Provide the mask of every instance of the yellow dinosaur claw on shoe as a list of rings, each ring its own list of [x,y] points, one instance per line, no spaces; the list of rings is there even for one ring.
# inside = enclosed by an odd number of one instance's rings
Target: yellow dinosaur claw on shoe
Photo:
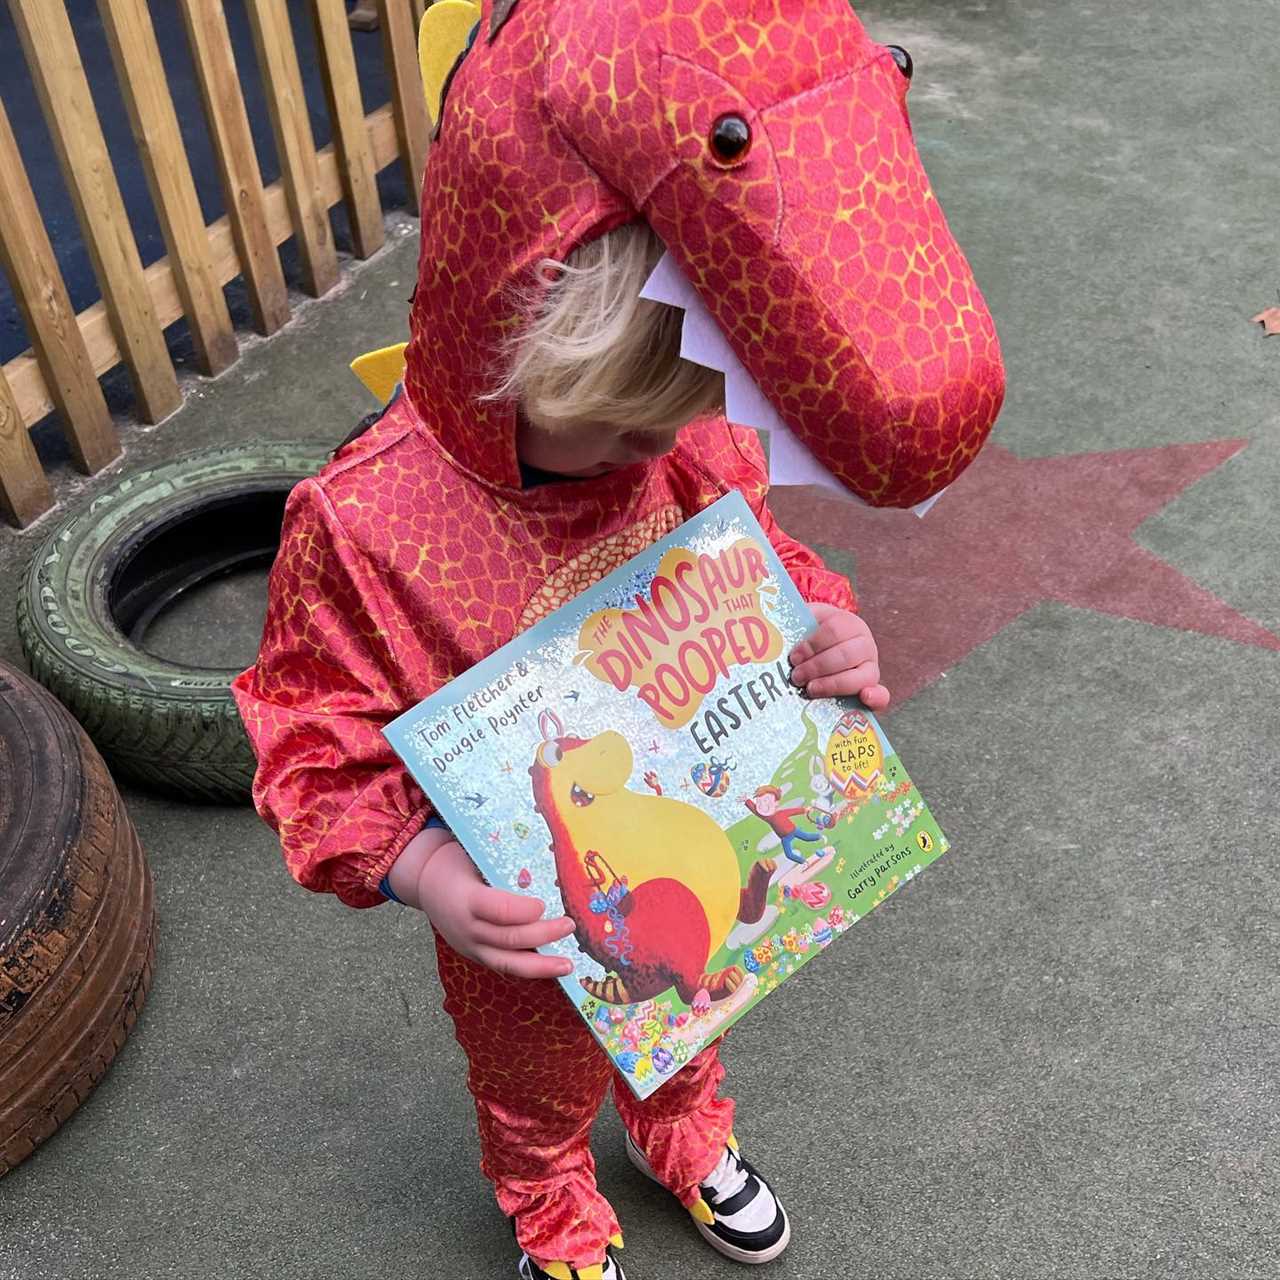
[[[740,1154],[739,1145],[735,1135],[731,1132],[727,1140],[727,1145],[733,1150],[735,1154]]]
[[[614,1247],[620,1250],[624,1248],[624,1242],[622,1233],[620,1232],[611,1237],[609,1243]]]
[[[547,1264],[539,1264],[540,1268],[555,1280],[574,1280],[575,1275],[581,1280],[603,1280],[603,1264],[597,1264],[573,1271],[566,1263],[558,1262]]]
[[[398,383],[403,379],[405,371],[405,351],[408,343],[401,343],[364,354],[352,362],[350,367],[359,379],[381,403],[386,404],[390,399]]]
[[[712,1211],[704,1199],[700,1198],[689,1207],[689,1212],[695,1220],[706,1225],[713,1225],[715,1220]]]

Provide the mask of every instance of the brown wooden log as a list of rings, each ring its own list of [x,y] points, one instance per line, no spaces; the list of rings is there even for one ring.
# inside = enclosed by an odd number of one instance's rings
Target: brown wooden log
[[[100,757],[68,713],[47,693],[13,668],[0,663],[0,794],[7,800],[0,808],[0,975],[0,1175],[12,1168],[60,1126],[100,1081],[135,1022],[150,985],[154,954],[155,922],[152,881],[133,827]]]

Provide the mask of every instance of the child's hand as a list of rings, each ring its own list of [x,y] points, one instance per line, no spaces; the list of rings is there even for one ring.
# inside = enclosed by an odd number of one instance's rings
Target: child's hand
[[[857,694],[869,709],[879,712],[889,705],[890,693],[880,682],[877,645],[867,624],[857,614],[826,604],[813,604],[811,608],[819,625],[813,633],[794,647],[789,656],[792,667],[791,679],[812,697],[830,697]]]
[[[431,852],[403,892],[397,886],[397,896],[424,911],[435,928],[457,952],[506,976],[533,979],[565,976],[572,971],[572,964],[562,957],[540,955],[532,949],[566,938],[576,927],[570,918],[543,919],[546,905],[542,901],[487,886],[465,851],[455,840],[448,839]],[[404,885],[404,871],[398,863],[393,872],[400,871],[400,882]],[[412,864],[416,850],[405,849]]]

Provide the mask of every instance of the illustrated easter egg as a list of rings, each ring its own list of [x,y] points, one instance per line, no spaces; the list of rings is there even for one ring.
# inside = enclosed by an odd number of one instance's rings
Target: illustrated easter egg
[[[676,1043],[673,1051],[673,1055],[677,1064],[682,1065],[688,1061],[689,1055],[689,1048],[682,1040]]]
[[[667,1074],[675,1069],[676,1063],[673,1053],[664,1048],[657,1048],[652,1055],[652,1062],[655,1069],[661,1074]]]
[[[517,885],[522,890],[526,890],[532,885],[532,875],[528,868],[522,868],[517,875]]]
[[[833,935],[831,927],[826,921],[819,918],[814,925],[813,933],[814,941],[821,946],[825,946],[831,939]]]
[[[845,713],[835,727],[828,742],[825,755],[826,769],[833,782],[847,795],[868,790],[883,777],[884,755],[881,741],[869,718],[862,711],[852,710]]]
[[[528,837],[530,833],[530,828],[526,823],[519,821],[513,822],[513,830],[518,839],[522,840]]]
[[[639,1055],[633,1051],[625,1051],[617,1056],[617,1065],[625,1072],[634,1074],[640,1061]]]
[[[824,882],[815,880],[806,883],[799,888],[797,895],[808,908],[818,912],[830,902],[832,894],[830,888]]]
[[[641,1082],[645,1081],[652,1075],[654,1070],[652,1060],[646,1056],[640,1058],[636,1063],[633,1069],[634,1074],[637,1080]]]
[[[755,973],[759,971],[760,965],[753,951],[748,951],[744,953],[743,959],[744,967],[751,973]]]
[[[843,923],[844,917],[843,909],[839,906],[836,906],[831,909],[828,919],[832,927],[838,927]]]

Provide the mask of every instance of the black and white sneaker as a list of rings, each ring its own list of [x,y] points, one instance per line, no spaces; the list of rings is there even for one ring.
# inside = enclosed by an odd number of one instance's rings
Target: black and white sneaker
[[[545,1271],[529,1258],[527,1254],[522,1254],[518,1268],[518,1274],[521,1280],[625,1280],[625,1274],[610,1249],[603,1265],[577,1270],[558,1263],[552,1272]]]
[[[719,1252],[736,1261],[748,1264],[764,1264],[776,1258],[787,1248],[791,1233],[787,1215],[767,1183],[733,1146],[728,1146],[716,1168],[700,1186],[704,1203],[691,1213],[699,1232]],[[626,1141],[627,1154],[637,1168],[654,1181],[659,1181],[644,1154],[628,1134]],[[708,1213],[712,1221],[703,1221],[703,1213]]]

